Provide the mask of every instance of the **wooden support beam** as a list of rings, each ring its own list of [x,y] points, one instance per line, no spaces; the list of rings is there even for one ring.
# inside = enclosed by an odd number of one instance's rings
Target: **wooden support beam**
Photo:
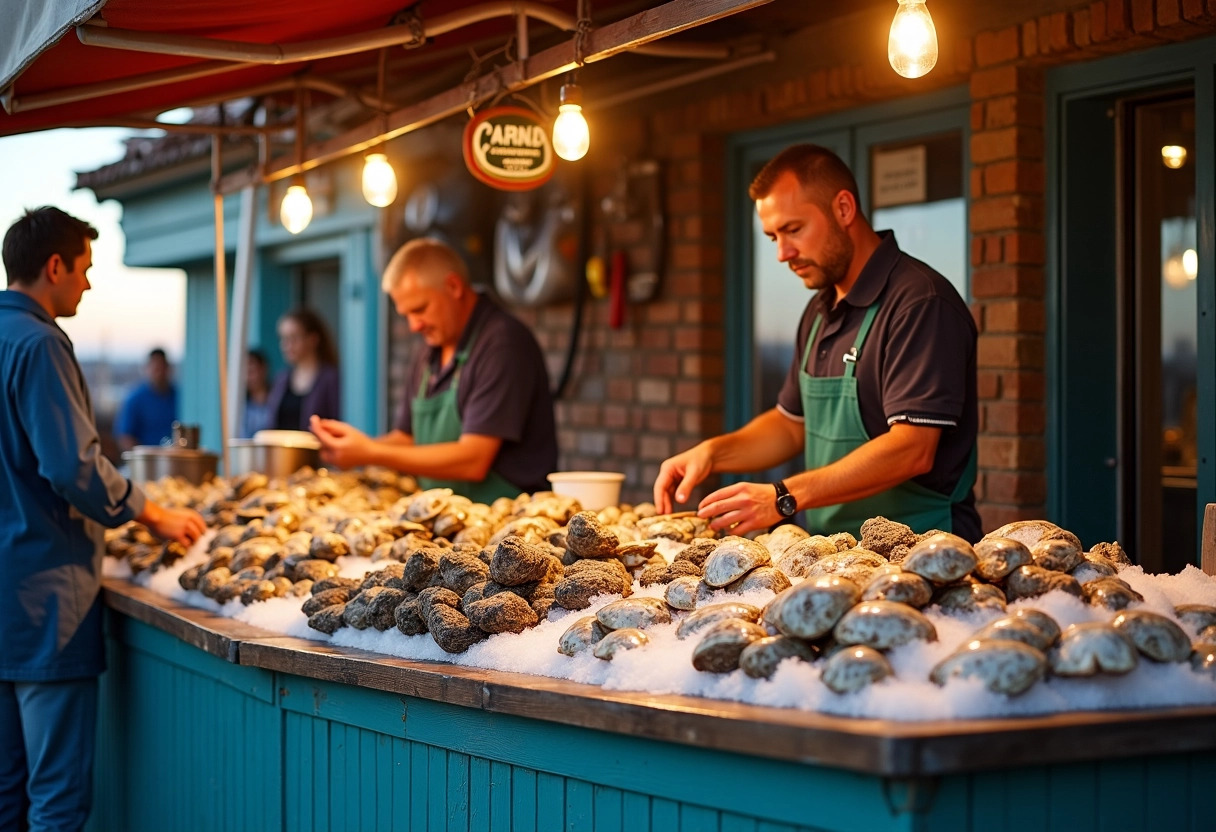
[[[504,66],[481,76],[474,81],[390,113],[386,118],[379,116],[328,140],[305,147],[303,164],[298,164],[294,155],[287,155],[271,161],[265,171],[247,170],[225,176],[219,183],[220,192],[234,192],[255,181],[273,182],[367,149],[378,143],[422,128],[504,93],[518,91],[577,67],[574,39],[519,62]],[[595,62],[708,22],[766,4],[772,0],[673,0],[665,4],[591,31],[583,44],[584,63]]]

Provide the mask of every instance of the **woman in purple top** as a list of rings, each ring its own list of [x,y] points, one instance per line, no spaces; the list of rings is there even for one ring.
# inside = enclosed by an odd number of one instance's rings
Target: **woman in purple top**
[[[271,418],[268,427],[290,430],[308,430],[309,417],[315,414],[323,418],[340,419],[340,382],[337,354],[327,328],[317,313],[305,308],[298,308],[283,315],[278,322],[280,348],[288,367],[279,374],[270,392],[267,404]]]

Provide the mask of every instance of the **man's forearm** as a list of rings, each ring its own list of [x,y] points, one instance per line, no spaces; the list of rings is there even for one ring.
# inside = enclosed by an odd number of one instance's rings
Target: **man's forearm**
[[[774,408],[761,414],[736,431],[708,440],[713,461],[713,472],[743,473],[761,471],[785,462],[802,450],[804,437],[802,424],[783,415]]]
[[[940,429],[896,425],[888,432],[870,440],[840,459],[821,468],[801,473],[784,481],[802,509],[840,504],[878,494],[931,470],[940,434]]]
[[[406,473],[440,479],[447,479],[478,482],[485,479],[491,469],[497,449],[488,452],[484,446],[460,441],[420,445],[376,440],[369,462]]]

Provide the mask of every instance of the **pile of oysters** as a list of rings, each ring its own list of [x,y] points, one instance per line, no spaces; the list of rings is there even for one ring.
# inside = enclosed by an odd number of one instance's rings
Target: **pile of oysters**
[[[649,643],[648,628],[678,619],[677,639],[697,638],[691,661],[698,670],[722,674],[738,669],[755,678],[770,678],[784,659],[811,662],[821,658],[820,673],[825,686],[838,693],[854,692],[895,673],[885,653],[914,640],[936,641],[936,628],[921,610],[932,606],[949,615],[985,610],[1000,613],[930,671],[929,679],[942,686],[954,677],[980,680],[991,691],[1011,695],[1022,693],[1049,673],[1060,677],[1127,673],[1143,658],[1156,662],[1189,662],[1194,669],[1216,677],[1216,606],[1184,605],[1174,609],[1176,619],[1134,607],[1144,599],[1117,574],[1131,562],[1118,543],[1100,543],[1085,551],[1074,534],[1046,521],[1019,521],[995,530],[973,546],[955,535],[934,531],[919,536],[908,527],[878,516],[864,523],[860,543],[850,535],[814,536],[792,525],[752,539],[695,540],[667,566],[644,569],[639,583],[665,584],[664,598],[624,598],[574,622],[559,639],[558,652],[573,656],[587,649],[602,660]],[[1109,613],[1111,620],[1061,627],[1048,614],[1022,605],[1005,615],[1007,602],[1035,597],[1059,589]],[[760,587],[776,593],[763,608],[741,601],[722,601],[719,591],[738,595]],[[1194,644],[1183,625],[1197,633]]]

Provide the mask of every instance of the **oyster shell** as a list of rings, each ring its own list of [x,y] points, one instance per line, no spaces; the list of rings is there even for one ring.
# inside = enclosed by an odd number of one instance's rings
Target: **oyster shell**
[[[704,580],[711,587],[723,587],[737,580],[755,568],[770,565],[771,556],[768,550],[762,545],[746,538],[735,536],[730,536],[723,539],[705,561],[704,572]]]
[[[1057,589],[1079,597],[1082,595],[1081,587],[1073,577],[1064,573],[1050,571],[1034,565],[1021,566],[1008,576],[1005,583],[1007,599],[1011,601],[1023,598],[1035,597]]]
[[[1124,611],[1113,619],[1112,626],[1128,639],[1141,654],[1156,662],[1179,662],[1186,661],[1192,652],[1190,640],[1181,627],[1169,618],[1146,610]]]
[[[1110,625],[1094,622],[1070,625],[1062,634],[1058,645],[1050,655],[1051,669],[1058,676],[1090,676],[1102,672],[1121,674],[1131,671],[1137,665],[1137,651],[1130,641]]]
[[[597,621],[607,630],[632,629],[644,629],[656,624],[670,623],[671,616],[667,606],[661,599],[647,597],[638,597],[613,601],[601,608],[596,615]]]
[[[975,574],[987,581],[993,582],[1001,580],[1020,567],[1031,564],[1033,560],[1030,550],[1023,543],[1010,538],[986,537],[973,547],[977,560]]]
[[[882,600],[903,603],[918,608],[925,606],[930,602],[933,593],[932,586],[926,579],[917,574],[903,571],[898,565],[891,565],[890,569],[879,569],[862,590],[861,601],[873,601]]]
[[[807,580],[777,595],[764,610],[764,620],[772,624],[781,634],[804,639],[815,639],[831,631],[838,621],[859,599],[861,591],[858,585],[846,578],[830,575]]]
[[[856,646],[839,650],[831,655],[826,661],[821,672],[821,679],[828,688],[839,694],[851,693],[895,674],[885,655],[872,648],[864,646]]]
[[[771,678],[781,662],[788,658],[795,658],[809,662],[815,660],[816,652],[812,645],[802,640],[779,635],[761,638],[748,644],[739,655],[738,664],[745,674],[753,678]]]
[[[859,586],[866,584],[877,569],[889,563],[882,555],[861,547],[823,557],[811,564],[806,571],[806,579],[827,575],[835,575],[849,579]]]
[[[1174,607],[1174,613],[1182,624],[1198,632],[1216,624],[1216,606],[1197,604],[1183,604]]]
[[[977,566],[977,557],[971,545],[961,537],[946,533],[938,533],[916,543],[910,550],[900,564],[904,571],[920,575],[936,584],[947,584],[960,579],[971,572]]]
[[[597,658],[605,660],[611,660],[619,653],[643,646],[649,642],[649,638],[643,631],[633,628],[625,628],[608,633],[593,646],[593,655]]]
[[[559,639],[558,652],[569,656],[573,656],[592,647],[605,637],[608,632],[602,627],[594,616],[585,616],[580,618],[568,627]]]
[[[588,511],[581,511],[572,516],[566,528],[566,538],[567,548],[579,558],[604,558],[613,556],[620,543],[618,535],[598,520],[595,513]]]
[[[1017,695],[1026,691],[1037,681],[1042,678],[1046,670],[1047,662],[1042,652],[1022,642],[1004,639],[990,641],[974,638],[957,651],[944,659],[931,671],[930,678],[935,684],[944,685],[951,678],[978,678],[993,692],[1011,695]]]
[[[1004,612],[1006,607],[1006,597],[999,587],[985,583],[973,581],[962,581],[958,583],[938,588],[932,602],[945,612],[962,612],[967,613],[982,609]]]
[[[673,580],[668,584],[663,597],[671,607],[681,610],[692,610],[696,609],[698,601],[702,599],[700,588],[704,586],[702,580],[696,576],[683,576]]]
[[[1050,537],[1039,541],[1029,548],[1036,565],[1049,570],[1061,572],[1070,572],[1082,564],[1084,560],[1080,546],[1074,539],[1070,539],[1058,537]]]
[[[1048,636],[1049,644],[1054,644],[1059,638],[1061,634],[1061,629],[1055,619],[1042,611],[1029,607],[1021,607],[1013,611],[1012,616],[1027,621],[1039,629]]]
[[[701,631],[720,621],[730,618],[734,618],[754,623],[759,621],[761,614],[761,610],[753,605],[737,602],[724,602],[703,607],[687,616],[680,623],[676,631],[677,639],[684,639]]]
[[[1009,640],[1018,641],[1032,647],[1044,653],[1054,642],[1054,638],[1032,623],[1029,619],[1007,616],[992,621],[973,634],[972,639],[988,641],[999,640]]]
[[[830,538],[817,535],[796,540],[786,546],[780,554],[774,555],[775,565],[790,577],[804,577],[812,565],[820,559],[838,553],[840,550]]]
[[[776,594],[783,591],[791,586],[791,582],[784,572],[773,566],[762,566],[754,569],[724,587],[728,593],[739,594],[761,589],[770,591]]]
[[[1130,604],[1144,601],[1143,596],[1130,587],[1126,582],[1116,577],[1105,577],[1088,582],[1082,588],[1084,598],[1090,605],[1103,607],[1114,611],[1126,609]]]
[[[738,669],[740,656],[744,648],[766,636],[764,629],[753,622],[735,618],[728,618],[712,624],[704,633],[700,641],[693,651],[692,658],[693,666],[698,670],[708,672],[725,673]]]
[[[937,639],[935,627],[922,613],[909,605],[890,601],[871,601],[858,604],[844,614],[833,630],[833,634],[837,642],[843,645],[864,645],[880,650],[890,649],[915,640],[933,641]]]

